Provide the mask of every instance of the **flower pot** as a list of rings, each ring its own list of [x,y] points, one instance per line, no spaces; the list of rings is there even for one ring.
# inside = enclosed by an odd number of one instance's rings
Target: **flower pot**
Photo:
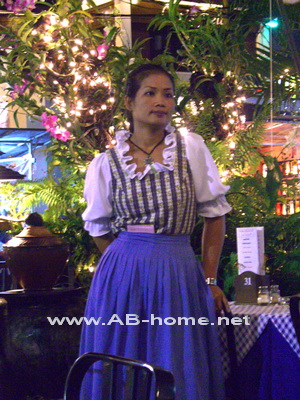
[[[67,243],[56,235],[54,235],[43,226],[28,226],[22,230],[20,234],[16,235],[3,246],[4,257],[7,263],[8,268],[15,277],[23,289],[27,290],[48,290],[52,288],[66,264],[69,254],[69,247]]]

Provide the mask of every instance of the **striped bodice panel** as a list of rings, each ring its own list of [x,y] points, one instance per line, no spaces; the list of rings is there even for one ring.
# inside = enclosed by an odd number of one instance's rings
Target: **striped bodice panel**
[[[107,150],[112,176],[113,200],[113,208],[112,229],[114,233],[126,230],[127,225],[136,225],[141,224],[154,225],[155,233],[172,234],[190,234],[194,228],[196,216],[196,202],[194,185],[190,168],[186,155],[185,144],[178,132],[176,136],[177,143],[174,161],[174,169],[160,172],[147,173],[140,181],[137,177],[131,179],[126,173],[122,167],[122,162],[118,153],[114,148]]]

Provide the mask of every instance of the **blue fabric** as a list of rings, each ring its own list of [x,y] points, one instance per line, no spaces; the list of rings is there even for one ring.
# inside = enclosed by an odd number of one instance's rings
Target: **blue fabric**
[[[238,369],[238,376],[236,382],[239,388],[239,400],[300,400],[300,360],[292,349],[271,321],[270,321],[257,341],[247,355]]]
[[[191,247],[188,235],[171,235],[122,232],[106,250],[101,259],[92,283],[86,309],[86,317],[103,317],[99,326],[83,326],[81,345],[81,353],[92,351],[119,355],[148,362],[172,371],[175,378],[178,400],[223,400],[225,396],[213,301],[211,293],[205,282],[201,266],[197,260]],[[117,322],[106,325],[115,313],[125,324],[126,314],[137,314],[140,320],[151,320],[151,314],[154,318],[161,317],[163,322],[165,318],[192,317],[197,318],[204,317],[209,318],[209,325],[190,324],[159,324],[158,318],[152,322],[142,322],[137,325],[123,325]],[[88,374],[82,392],[82,399],[86,400],[99,399],[99,378],[97,374]],[[171,318],[165,322],[174,323]]]

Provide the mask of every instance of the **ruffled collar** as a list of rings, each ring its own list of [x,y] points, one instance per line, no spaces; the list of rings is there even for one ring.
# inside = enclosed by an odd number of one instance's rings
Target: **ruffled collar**
[[[124,171],[131,179],[137,177],[140,181],[146,174],[168,170],[174,170],[174,162],[176,146],[176,137],[175,128],[169,124],[166,128],[167,134],[165,137],[164,142],[167,147],[163,151],[163,164],[155,162],[151,165],[146,165],[144,171],[136,172],[137,167],[137,163],[130,163],[134,157],[125,154],[127,154],[130,148],[129,144],[125,141],[131,136],[131,131],[123,130],[116,132],[116,142],[115,148],[119,154],[122,165]]]

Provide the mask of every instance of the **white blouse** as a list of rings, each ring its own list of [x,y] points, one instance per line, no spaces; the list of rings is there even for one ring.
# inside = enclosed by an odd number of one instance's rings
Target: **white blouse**
[[[194,182],[198,215],[205,217],[215,217],[224,215],[232,209],[227,202],[225,195],[229,187],[222,184],[218,170],[208,149],[200,135],[190,132],[184,136],[187,157],[191,169]],[[112,179],[107,153],[101,153],[95,157],[88,167],[85,183],[84,196],[87,202],[87,207],[82,216],[85,223],[84,227],[89,232],[91,236],[101,236],[111,231],[110,220],[113,215],[112,198]],[[175,129],[169,125],[167,128],[168,133],[165,138],[164,142],[167,147],[163,151],[163,164],[155,162],[150,166],[148,164],[143,172],[135,172],[137,167],[135,163],[128,164],[134,157],[125,154],[129,151],[129,145],[126,141],[131,133],[124,130],[116,133],[116,144],[115,148],[119,153],[124,171],[131,179],[136,177],[141,180],[147,173],[153,173],[153,169],[159,172],[173,169],[176,146],[176,138]]]

